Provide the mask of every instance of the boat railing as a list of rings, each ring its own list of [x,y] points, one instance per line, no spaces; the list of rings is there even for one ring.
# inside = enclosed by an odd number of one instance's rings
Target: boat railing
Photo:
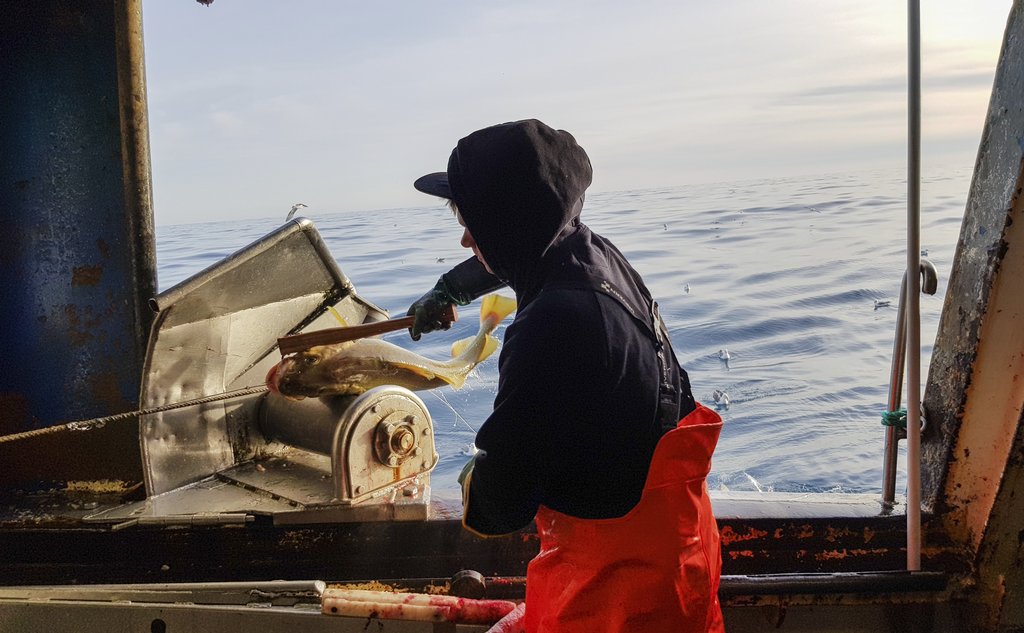
[[[906,355],[907,319],[906,297],[907,289],[907,276],[905,272],[901,284],[890,376],[890,385],[887,409],[888,419],[900,412],[902,396]],[[886,425],[883,471],[883,491],[882,502],[886,511],[891,510],[895,503],[895,491],[899,441],[906,438],[906,427],[889,421]],[[927,259],[920,260],[921,290],[923,294],[934,295],[937,290],[937,272],[935,266]]]

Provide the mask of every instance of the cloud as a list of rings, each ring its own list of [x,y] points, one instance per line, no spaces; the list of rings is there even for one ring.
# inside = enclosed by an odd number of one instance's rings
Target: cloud
[[[208,8],[188,2],[145,1],[152,155],[158,223],[208,219],[203,200],[214,200],[223,218],[274,215],[300,197],[332,211],[410,206],[428,203],[408,185],[417,175],[442,168],[456,139],[481,126],[534,115],[577,136],[599,167],[594,188],[631,188],[761,177],[766,171],[852,168],[902,156],[905,131],[905,9],[886,0],[865,0],[692,3],[664,0],[479,3],[457,0],[443,5],[312,2],[296,5],[269,0],[218,2]],[[935,0],[927,6],[925,77],[926,132],[964,144],[981,129],[1006,3],[983,0],[971,6],[970,32],[960,31],[963,10],[954,0]],[[962,160],[972,163],[977,141]]]

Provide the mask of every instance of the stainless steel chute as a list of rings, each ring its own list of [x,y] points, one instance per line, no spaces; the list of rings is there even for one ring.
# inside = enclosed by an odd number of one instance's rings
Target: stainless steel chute
[[[141,416],[139,429],[147,500],[93,514],[88,520],[119,524],[234,523],[254,515],[271,515],[275,523],[305,523],[371,520],[412,520],[426,518],[429,499],[429,472],[437,462],[431,417],[420,399],[404,388],[384,385],[356,397],[291,401],[266,391]],[[387,313],[358,295],[352,283],[341,271],[311,221],[299,217],[150,301],[156,313],[148,347],[140,401],[146,409],[262,385],[268,371],[279,359],[277,339],[288,334],[337,326],[339,317],[349,325],[386,320]]]

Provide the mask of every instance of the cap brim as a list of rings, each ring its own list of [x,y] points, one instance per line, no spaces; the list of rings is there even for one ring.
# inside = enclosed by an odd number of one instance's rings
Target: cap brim
[[[425,175],[419,178],[413,183],[415,188],[421,192],[443,198],[452,199],[451,189],[446,172],[438,172]]]

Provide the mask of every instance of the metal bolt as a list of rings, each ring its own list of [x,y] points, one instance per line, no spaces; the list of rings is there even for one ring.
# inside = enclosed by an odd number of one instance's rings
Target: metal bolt
[[[397,456],[392,454],[388,458],[388,462],[390,466],[397,466],[398,462],[398,458]]]
[[[385,431],[388,435],[392,435],[395,431],[396,428],[394,424],[388,423],[385,427]]]
[[[422,454],[422,448],[420,447],[416,447],[413,453],[416,456],[418,456]]]
[[[375,404],[371,406],[371,410],[370,408],[371,413],[378,413],[380,409],[380,406]]]
[[[415,441],[412,433],[408,431],[404,431],[399,434],[399,445],[403,451],[409,451],[413,446]]]
[[[363,492],[363,488],[361,485],[357,485],[354,490],[356,494],[360,494]]]
[[[423,427],[422,434],[425,436],[429,435],[431,431],[430,428],[431,427],[425,427],[424,429]]]

